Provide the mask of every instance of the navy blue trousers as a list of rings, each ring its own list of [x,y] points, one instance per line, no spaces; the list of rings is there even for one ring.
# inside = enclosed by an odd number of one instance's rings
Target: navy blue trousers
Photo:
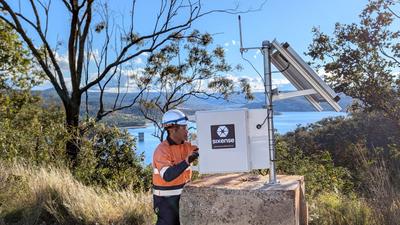
[[[154,210],[157,216],[157,221],[156,225],[180,225],[179,216],[179,205],[180,195],[174,196],[159,196],[153,195]]]

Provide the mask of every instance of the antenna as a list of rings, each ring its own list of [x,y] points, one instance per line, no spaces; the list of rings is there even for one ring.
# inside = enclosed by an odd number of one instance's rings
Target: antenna
[[[241,17],[242,16],[238,15],[239,28],[240,38],[240,52],[243,57],[243,53],[245,50],[243,48],[242,32],[241,25]]]
[[[262,49],[262,47],[254,47],[244,48],[243,45],[242,31],[241,24],[241,17],[242,16],[238,15],[239,30],[240,38],[240,50],[242,57],[243,55],[243,53],[250,49]]]

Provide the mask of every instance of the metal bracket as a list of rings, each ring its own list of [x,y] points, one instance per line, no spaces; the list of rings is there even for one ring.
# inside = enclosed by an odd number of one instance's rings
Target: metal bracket
[[[317,92],[313,89],[308,89],[304,90],[296,91],[284,93],[278,93],[277,95],[273,95],[273,101],[286,99],[300,96],[304,96],[308,95],[317,94]]]

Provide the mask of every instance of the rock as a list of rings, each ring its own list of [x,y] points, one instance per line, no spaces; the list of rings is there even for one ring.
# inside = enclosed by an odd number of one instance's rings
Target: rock
[[[271,224],[276,225],[292,225],[307,224],[307,208],[304,193],[304,178],[301,176],[277,176],[281,184],[273,185],[268,185],[268,176],[255,175],[249,174],[225,174],[217,175],[207,176],[186,185],[181,196],[180,205],[180,216],[182,225],[221,225],[225,224],[236,225],[244,225],[248,224],[257,225]]]

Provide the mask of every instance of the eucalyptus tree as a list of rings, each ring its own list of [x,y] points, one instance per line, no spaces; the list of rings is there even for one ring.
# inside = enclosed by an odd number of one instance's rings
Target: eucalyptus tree
[[[207,33],[203,34],[196,30],[186,35],[178,38],[169,44],[157,51],[148,58],[147,66],[142,73],[136,75],[136,79],[140,79],[141,83],[148,86],[143,97],[140,101],[140,108],[145,118],[151,121],[155,126],[155,135],[162,141],[164,135],[162,127],[160,123],[162,114],[169,110],[183,106],[190,98],[197,98],[205,100],[210,99],[223,99],[227,100],[231,95],[236,94],[243,93],[246,99],[253,99],[250,86],[247,79],[241,78],[234,79],[227,75],[237,69],[241,69],[239,64],[234,68],[226,62],[224,48],[220,46],[212,48],[213,37]]]
[[[212,10],[204,10],[202,1],[180,0],[159,0],[155,10],[146,14],[146,18],[141,18],[137,15],[141,5],[136,0],[126,1],[119,4],[128,4],[129,14],[118,16],[110,8],[110,3],[115,1],[87,0],[63,0],[59,1],[45,0],[0,0],[0,20],[3,21],[19,35],[38,63],[60,98],[64,107],[65,115],[65,126],[73,136],[80,135],[84,131],[79,129],[80,121],[80,110],[82,99],[88,91],[97,88],[100,92],[99,107],[97,111],[97,120],[114,111],[133,106],[139,98],[132,98],[129,103],[123,105],[124,95],[117,95],[115,102],[109,109],[104,106],[102,97],[104,92],[113,79],[119,82],[126,65],[134,59],[146,53],[150,54],[155,50],[182,36],[186,31],[190,30],[193,22],[209,14],[217,12],[232,13],[238,13],[238,9]],[[79,151],[79,138],[72,138],[66,145],[66,151],[73,163],[75,162]],[[65,39],[55,40],[51,38],[55,29],[62,26],[68,30]],[[137,27],[145,20],[152,21],[152,25],[141,30]],[[63,53],[67,54],[67,67],[63,67],[60,57]],[[139,84],[139,95],[147,88],[144,84]],[[51,21],[57,13],[57,22]],[[123,89],[118,89],[118,93],[122,93]]]
[[[399,41],[400,33],[398,26],[400,19],[399,2],[391,0],[370,0],[359,16],[359,23],[345,24],[337,23],[331,36],[323,32],[318,28],[313,29],[314,35],[313,42],[309,47],[308,55],[312,57],[318,68],[323,70],[327,73],[326,80],[330,82],[338,92],[342,92],[359,100],[357,107],[368,111],[375,110],[382,111],[388,117],[400,123],[400,45]]]

